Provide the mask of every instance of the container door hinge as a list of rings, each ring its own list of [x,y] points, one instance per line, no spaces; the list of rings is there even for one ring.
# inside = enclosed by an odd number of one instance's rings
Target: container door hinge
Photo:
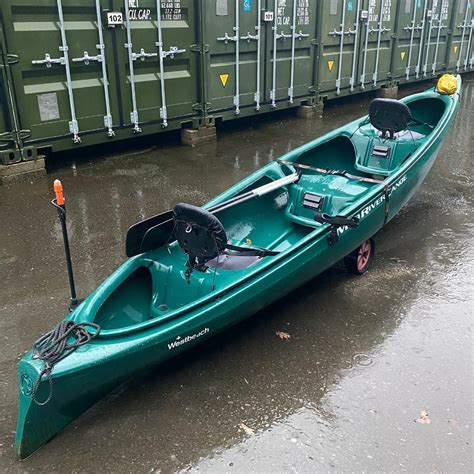
[[[29,130],[20,130],[18,133],[14,132],[9,132],[1,133],[0,136],[0,142],[9,142],[14,141],[17,139],[24,140],[30,137],[31,137],[31,131]]]
[[[196,103],[192,105],[192,110],[198,111],[202,111],[203,109],[203,107],[201,103]]]
[[[17,64],[19,61],[19,56],[15,54],[7,54],[6,57],[8,66],[9,65]]]

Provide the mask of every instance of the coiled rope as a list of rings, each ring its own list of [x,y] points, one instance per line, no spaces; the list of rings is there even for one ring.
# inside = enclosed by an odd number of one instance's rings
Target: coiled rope
[[[75,323],[69,320],[65,320],[60,323],[52,330],[44,335],[36,341],[33,347],[33,358],[44,361],[44,366],[33,386],[31,395],[33,400],[37,405],[42,406],[47,404],[51,400],[53,392],[52,370],[55,364],[69,355],[79,347],[88,343],[100,333],[100,326],[93,323]],[[49,384],[49,392],[47,398],[43,401],[39,401],[36,397],[37,391],[44,376],[47,377]],[[90,332],[88,328],[94,329],[94,332]],[[74,341],[68,342],[70,338]]]

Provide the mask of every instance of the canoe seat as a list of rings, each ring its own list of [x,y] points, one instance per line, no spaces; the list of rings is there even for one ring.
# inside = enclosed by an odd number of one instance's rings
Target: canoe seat
[[[187,266],[189,275],[194,270],[205,272],[209,267],[233,270],[247,268],[263,257],[276,255],[280,253],[264,249],[238,246],[230,244],[223,225],[217,217],[209,211],[193,205],[181,203],[176,206],[173,211],[176,238],[181,248],[188,256]]]

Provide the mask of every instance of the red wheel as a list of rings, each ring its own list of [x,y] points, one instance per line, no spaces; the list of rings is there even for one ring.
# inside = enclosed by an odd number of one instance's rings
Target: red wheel
[[[375,244],[372,238],[364,241],[361,245],[350,254],[344,258],[344,262],[348,271],[356,275],[361,275],[365,273],[369,268],[371,264],[375,254]]]

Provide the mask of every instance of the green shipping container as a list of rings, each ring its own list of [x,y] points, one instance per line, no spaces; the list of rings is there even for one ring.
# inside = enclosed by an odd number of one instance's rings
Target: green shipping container
[[[397,2],[392,0],[330,0],[319,2],[319,48],[317,70],[318,91],[322,95],[330,98],[344,93],[359,92],[368,89],[377,89],[391,81],[391,66],[393,35],[396,15]]]
[[[452,38],[448,46],[449,50],[447,65],[448,70],[454,72],[461,73],[473,70],[473,57],[474,27],[473,4],[472,0],[457,0],[453,17],[452,28]]]
[[[396,44],[393,53],[393,73],[398,82],[407,82],[434,76],[446,70],[446,60],[448,49],[449,37],[455,6],[453,0],[401,0],[397,19]]]
[[[198,101],[196,86],[196,54],[190,48],[196,41],[195,18],[195,2],[191,0],[175,0],[164,3],[157,0],[78,0],[74,2],[57,0],[12,0],[2,3],[3,22],[10,51],[18,51],[19,61],[12,70],[13,84],[18,102],[20,122],[32,132],[32,143],[44,145],[46,141],[57,149],[71,148],[70,137],[75,144],[80,144],[84,135],[88,144],[104,142],[107,137],[127,138],[140,132],[155,133],[170,124],[179,129],[182,122],[195,114],[193,107]]]
[[[316,3],[303,0],[210,0],[203,11],[203,41],[208,51],[204,74],[207,87],[207,112],[218,118],[229,119],[242,114],[249,115],[258,112],[307,103],[314,99],[314,50]]]
[[[472,0],[45,0],[0,0],[0,164],[35,158],[37,150],[43,152],[73,149],[191,126],[211,125],[219,120],[228,120],[316,102],[342,95],[377,89],[394,83],[420,80],[445,71],[465,72],[473,69],[473,29]]]

